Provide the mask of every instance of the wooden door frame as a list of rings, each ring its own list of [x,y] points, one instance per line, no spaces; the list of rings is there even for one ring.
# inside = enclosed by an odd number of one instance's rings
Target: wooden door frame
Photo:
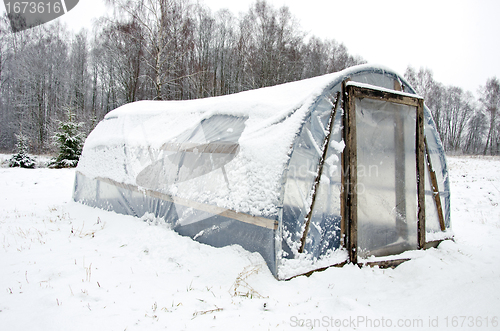
[[[343,245],[348,251],[350,262],[357,263],[357,229],[358,219],[357,210],[358,202],[356,189],[357,183],[357,148],[355,102],[356,98],[366,98],[410,106],[416,108],[416,137],[415,141],[417,193],[418,204],[417,209],[417,231],[418,249],[423,249],[425,245],[425,166],[424,162],[425,156],[424,131],[423,98],[415,95],[364,84],[348,81],[344,81],[342,85],[344,114],[343,119],[345,148],[342,157],[342,198],[343,206],[342,229]]]

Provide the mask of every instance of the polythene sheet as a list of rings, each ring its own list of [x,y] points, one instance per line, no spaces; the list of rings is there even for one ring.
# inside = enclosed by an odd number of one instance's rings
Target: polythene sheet
[[[341,155],[344,148],[344,144],[342,136],[342,111],[339,100],[339,105],[334,114],[335,116],[332,126],[330,138],[327,147],[327,153],[324,162],[318,189],[315,193],[315,200],[304,248],[304,253],[308,254],[314,259],[319,259],[336,249],[340,248],[341,228]],[[318,105],[318,109],[325,109],[325,115],[336,107],[332,103],[333,99],[324,98]],[[332,95],[336,95],[335,89]],[[325,126],[325,130],[330,129]]]
[[[250,251],[259,252],[267,263],[271,271],[276,274],[275,264],[274,229],[243,222],[230,217],[225,217],[223,213],[212,213],[192,208],[181,203],[177,203],[161,196],[157,197],[149,191],[140,190],[131,185],[124,185],[103,179],[91,179],[77,172],[75,180],[74,200],[92,206],[138,217],[152,217],[160,219],[171,225],[174,230],[182,235],[190,236],[200,242],[220,247],[237,244]],[[178,221],[183,218],[195,220],[186,224]]]
[[[437,207],[434,197],[434,193],[432,189],[430,176],[430,172],[426,163],[425,168],[426,168],[425,173],[425,222],[426,234],[430,234],[432,235],[441,231]]]
[[[236,213],[210,204],[177,197],[171,194],[173,186],[181,190],[195,190],[206,194],[208,198],[213,190],[226,190],[229,195],[234,185],[243,184],[232,181],[232,172],[223,170],[235,157],[239,152],[238,141],[244,129],[247,118],[229,115],[213,115],[164,144],[157,153],[157,160],[147,166],[137,175],[136,185],[117,182],[107,178],[89,178],[77,172],[75,183],[74,199],[86,204],[121,213],[140,217],[148,213],[163,219],[173,227],[178,233],[189,236],[199,241],[218,247],[234,244],[238,244],[251,251],[258,251],[264,258],[275,274],[275,244],[274,232],[277,225],[276,219],[269,219]],[[137,155],[139,151],[129,150]]]
[[[133,104],[107,116],[100,124],[84,152],[75,179],[74,199],[92,206],[140,217],[146,214],[165,219],[177,232],[213,246],[238,244],[263,256],[274,275],[278,274],[277,259],[305,258],[314,261],[341,247],[341,155],[344,149],[342,121],[343,109],[337,109],[330,140],[325,144],[333,103],[344,79],[349,78],[355,81],[391,89],[399,76],[385,70],[365,66],[340,73],[286,85],[242,93],[238,95],[185,102],[158,103],[144,102]],[[438,182],[447,227],[449,227],[449,182],[443,150],[429,111],[425,108],[425,133]],[[395,173],[375,163],[381,158],[375,151],[386,153],[391,147],[390,119],[377,130],[371,119],[356,129],[360,133],[386,135],[389,147],[380,145],[373,149],[365,146],[363,151],[374,155],[361,160],[365,173]],[[406,241],[412,248],[416,245],[415,218],[408,219],[408,214],[416,214],[416,199],[406,199],[406,220],[410,227]],[[370,192],[387,191],[390,180],[379,181],[366,175],[364,185],[376,187]],[[434,205],[430,195],[426,194],[429,233],[436,231],[436,215],[430,211]],[[303,254],[298,254],[307,216],[310,210],[314,194],[315,198]],[[393,233],[387,233],[386,239],[365,239],[365,246],[371,247],[373,241],[388,245],[394,242]],[[406,164],[415,159],[410,147],[405,145]],[[324,162],[318,190],[313,190],[321,162]],[[394,210],[386,210],[392,223],[396,223]],[[385,225],[366,220],[372,229]],[[406,176],[415,175],[415,169],[406,170]],[[322,161],[323,149],[328,146],[326,157]],[[404,131],[413,125],[409,119]],[[426,193],[431,192],[426,179]],[[407,196],[413,188],[406,187]],[[386,194],[374,194],[378,199]],[[395,201],[392,194],[387,201]],[[248,218],[237,218],[244,213]],[[407,184],[415,179],[406,178]],[[412,90],[403,83],[405,90]]]
[[[446,166],[445,152],[436,130],[430,111],[426,107],[424,110],[424,119],[425,123],[424,128],[424,132],[427,142],[429,153],[431,159],[434,172],[435,172],[444,216],[445,225],[447,229],[451,228],[450,217],[450,186],[447,165]],[[426,202],[426,208],[428,205]]]
[[[415,141],[416,115],[416,108],[414,107],[366,98],[362,99],[356,98],[357,175],[357,187],[356,185],[358,216],[357,226],[358,256],[363,257],[371,255],[380,256],[400,253],[406,250],[417,248],[417,203]]]
[[[323,97],[303,126],[300,133],[297,137],[293,147],[286,175],[286,179],[284,191],[282,225],[283,241],[282,246],[284,258],[293,258],[298,256],[302,238],[305,228],[306,217],[310,210],[313,194],[313,186],[318,174],[319,163],[323,153],[323,147],[327,133],[327,129],[333,106],[330,95]]]
[[[218,188],[214,186],[222,181],[230,185],[225,169],[225,165],[232,161],[239,152],[238,140],[244,130],[246,118],[226,115],[215,115],[207,119],[202,120],[200,124],[182,134],[172,141],[161,145],[162,157],[143,169],[137,176],[136,181],[139,186],[151,189],[165,191],[174,184],[177,184],[191,180],[196,184],[197,190],[210,192]]]
[[[351,81],[375,86],[388,89],[394,89],[394,83],[396,76],[389,73],[372,73],[368,74],[364,73],[359,75],[353,75]]]

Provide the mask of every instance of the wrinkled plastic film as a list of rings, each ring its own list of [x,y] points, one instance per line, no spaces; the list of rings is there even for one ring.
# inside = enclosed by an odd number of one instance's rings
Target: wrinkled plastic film
[[[439,137],[431,112],[425,105],[424,108],[424,133],[427,141],[427,145],[433,168],[437,178],[437,182],[443,211],[445,226],[447,229],[451,227],[450,218],[450,186],[444,148]],[[430,208],[430,220],[431,224],[428,232],[434,232],[435,226],[435,218],[432,213],[436,212],[434,200],[432,205],[428,203],[431,202],[426,193],[426,203],[426,208]],[[413,89],[403,81],[403,89],[412,93]],[[426,192],[428,184],[426,179]]]
[[[163,152],[160,158],[142,170],[137,176],[136,181],[139,186],[167,192],[173,185],[191,180],[195,183],[195,187],[199,190],[210,192],[215,188],[206,185],[212,183],[219,183],[221,178],[224,182],[225,165],[231,162],[239,152],[238,140],[244,130],[246,118],[231,116],[217,115],[203,120],[200,124],[178,136],[177,138],[162,145],[161,149]],[[205,176],[217,170],[217,173],[210,176]]]
[[[450,228],[450,188],[448,172],[445,157],[445,153],[437,132],[435,129],[434,123],[430,112],[426,107],[424,110],[424,119],[425,123],[424,130],[425,136],[427,140],[427,144],[434,172],[435,172],[443,211],[444,219],[446,228]]]
[[[109,148],[122,149],[122,155],[131,163],[136,162],[136,168],[143,167],[136,177],[136,183],[124,183],[105,178],[89,178],[78,172],[75,179],[74,200],[96,207],[138,217],[148,214],[165,220],[179,233],[216,247],[238,244],[250,251],[259,252],[267,262],[272,272],[276,275],[274,243],[275,228],[273,219],[254,218],[250,215],[227,210],[212,204],[214,193],[230,196],[233,190],[244,188],[246,183],[234,179],[232,169],[245,173],[244,166],[231,164],[239,150],[238,141],[245,127],[246,117],[216,115],[202,121],[170,141],[163,144],[159,150],[121,145],[102,148],[103,161]],[[118,165],[113,168],[120,169],[130,175],[125,165]],[[182,198],[176,197],[177,192],[185,194]],[[190,201],[190,191],[194,194]]]
[[[315,196],[314,209],[311,216],[311,220],[305,245],[304,252],[317,259],[340,247],[341,227],[341,154],[344,148],[344,144],[342,136],[342,109],[339,107],[336,112],[332,125],[330,138],[328,144],[328,149],[324,162],[319,186]],[[318,108],[325,108],[325,113],[329,113],[326,109],[330,108],[330,115],[334,105],[328,99],[324,99],[318,106]]]
[[[293,152],[290,158],[284,190],[283,213],[283,241],[282,245],[284,252],[285,258],[292,258],[297,256],[301,243],[302,236],[305,230],[306,217],[310,210],[312,202],[314,184],[318,174],[318,168],[323,152],[323,145],[328,132],[328,124],[333,107],[330,96],[323,96],[313,109],[309,118],[304,124],[293,147]],[[317,241],[315,245],[320,244]],[[312,239],[308,236],[309,241]]]
[[[367,74],[356,76],[354,76],[350,79],[354,82],[362,83],[384,88],[389,89],[394,89],[394,80],[395,76],[391,75],[387,75],[379,73],[373,73],[371,74]]]
[[[140,217],[147,213],[164,219],[179,233],[216,247],[236,244],[262,255],[273,273],[277,275],[276,259],[300,257],[315,261],[341,247],[341,156],[344,146],[342,135],[342,112],[340,108],[336,114],[325,160],[321,160],[330,117],[333,105],[331,97],[340,89],[341,81],[348,77],[339,75],[308,106],[307,111],[298,104],[279,122],[268,117],[268,123],[276,123],[267,128],[264,123],[256,126],[253,111],[265,113],[259,104],[246,113],[240,111],[235,102],[235,111],[217,113],[200,119],[200,113],[187,113],[171,118],[169,113],[161,113],[156,110],[142,114],[131,112],[108,117],[98,126],[109,134],[110,141],[93,141],[91,159],[103,161],[100,166],[93,168],[88,162],[76,176],[74,199],[92,206]],[[416,247],[416,187],[405,186],[405,222],[407,230],[401,241],[397,237],[396,220],[401,218],[401,208],[396,208],[395,177],[395,161],[380,163],[383,154],[395,155],[394,121],[382,121],[379,130],[384,137],[376,147],[369,147],[377,130],[368,124],[374,119],[366,117],[366,122],[357,127],[358,134],[365,131],[373,136],[364,142],[363,152],[375,154],[362,160],[359,177],[375,196],[367,200],[368,207],[357,212],[366,214],[363,221],[369,226],[362,244],[371,252],[375,252],[377,247],[396,244],[411,249]],[[443,150],[429,112],[425,107],[425,130],[434,170],[436,174],[447,228],[449,226],[449,182]],[[366,68],[348,75],[354,81],[392,89],[397,75],[381,69]],[[409,138],[407,130],[415,130],[415,121],[405,115],[405,129],[404,164],[413,164],[413,168],[405,167],[404,183],[415,182],[415,137]],[[266,149],[267,153],[256,153],[256,149],[275,131],[273,125],[283,125],[291,129],[286,131],[290,137],[298,131],[292,144],[290,138],[279,153],[273,153],[276,149]],[[440,229],[426,169],[426,230],[429,235]],[[374,201],[375,197],[392,202],[393,206],[387,209],[379,224],[371,219],[381,204]],[[313,194],[316,198],[304,247],[304,254],[298,254],[307,216],[312,204]],[[318,189],[314,192],[320,162],[324,162]],[[250,223],[234,217],[233,213],[242,213],[250,217]],[[263,217],[265,225],[252,223],[252,217]],[[266,138],[259,141],[261,127],[265,128]],[[376,231],[392,224],[386,233]],[[276,183],[263,178],[278,178]],[[211,208],[196,208],[199,203]],[[412,140],[413,150],[406,143]],[[396,111],[384,109],[380,113]],[[408,199],[412,191],[415,199]],[[168,126],[169,122],[182,124]],[[384,254],[395,252],[386,249]],[[253,131],[245,132],[252,125]],[[392,193],[385,193],[392,186]],[[162,131],[166,125],[170,129]]]
[[[367,98],[356,100],[357,162],[357,182],[358,210],[357,237],[360,257],[371,255],[381,256],[399,253],[405,250],[417,248],[417,200],[415,144],[416,108]],[[398,130],[403,131],[398,135]]]
[[[425,165],[426,170],[425,177],[425,226],[427,234],[433,234],[441,231],[438,213],[436,203],[434,197],[434,193],[432,189],[429,169],[426,163]]]

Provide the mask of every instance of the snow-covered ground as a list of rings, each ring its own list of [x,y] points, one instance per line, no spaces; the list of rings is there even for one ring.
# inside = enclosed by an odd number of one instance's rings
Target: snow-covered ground
[[[452,188],[452,223],[456,242],[446,241],[437,248],[412,253],[413,259],[394,269],[360,268],[350,265],[284,281],[275,281],[259,254],[248,252],[237,246],[214,248],[179,235],[157,220],[129,217],[80,205],[71,200],[74,170],[26,169],[0,168],[0,330],[206,330],[288,330],[299,329],[340,330],[403,329],[500,330],[500,213],[500,158],[448,157]]]

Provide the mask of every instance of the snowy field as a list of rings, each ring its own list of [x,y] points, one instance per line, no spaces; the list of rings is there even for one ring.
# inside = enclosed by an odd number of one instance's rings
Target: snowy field
[[[74,170],[26,169],[0,168],[0,330],[208,330],[369,330],[373,329],[430,330],[500,330],[500,158],[449,157],[452,197],[452,225],[456,240],[443,242],[438,248],[409,253],[414,258],[394,269],[360,268],[350,265],[284,281],[275,281],[259,254],[248,252],[237,246],[214,248],[179,235],[157,220],[133,218],[84,206],[71,201]],[[2,154],[0,162],[8,157]]]

